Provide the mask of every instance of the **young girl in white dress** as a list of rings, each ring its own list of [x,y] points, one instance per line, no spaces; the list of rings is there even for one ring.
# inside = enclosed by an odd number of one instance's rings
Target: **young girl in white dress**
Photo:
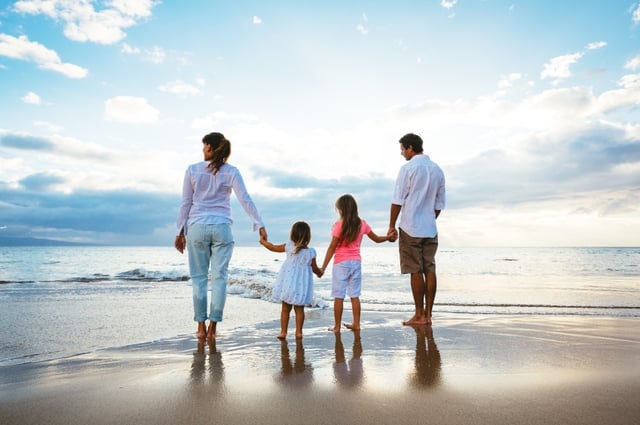
[[[323,275],[316,262],[316,250],[307,246],[311,239],[311,227],[305,222],[299,221],[293,224],[290,233],[290,240],[284,244],[274,245],[265,238],[260,238],[260,243],[266,248],[274,252],[286,252],[286,259],[282,265],[275,283],[272,294],[273,299],[281,302],[281,331],[278,338],[282,340],[286,338],[291,310],[294,309],[296,320],[296,331],[295,335],[297,339],[302,338],[302,329],[305,317],[304,306],[311,303],[313,296],[313,272],[319,277]]]

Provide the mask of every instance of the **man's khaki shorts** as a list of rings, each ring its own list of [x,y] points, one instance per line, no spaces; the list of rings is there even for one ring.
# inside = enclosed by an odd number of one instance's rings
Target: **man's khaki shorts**
[[[399,241],[400,265],[402,274],[417,273],[436,273],[435,255],[438,247],[438,237],[428,238],[413,237],[409,235],[400,228]]]

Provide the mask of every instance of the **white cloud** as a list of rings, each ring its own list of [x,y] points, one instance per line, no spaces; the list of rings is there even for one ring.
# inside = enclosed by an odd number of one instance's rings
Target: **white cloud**
[[[356,26],[356,30],[362,34],[362,35],[366,35],[368,33],[368,29],[361,24],[359,24]]]
[[[498,87],[502,89],[506,88],[511,87],[513,82],[521,79],[522,75],[519,73],[512,73],[507,76],[502,76],[498,83]]]
[[[105,116],[106,120],[130,123],[153,123],[157,121],[159,114],[158,110],[151,106],[145,98],[126,96],[117,96],[105,101]]]
[[[159,64],[163,62],[165,60],[166,54],[162,48],[157,46],[156,46],[149,50],[145,50],[145,56],[146,60],[155,64]]]
[[[548,63],[544,65],[544,69],[541,74],[541,79],[551,78],[558,79],[565,79],[571,76],[570,66],[583,56],[583,52],[579,52],[575,53],[554,57]]]
[[[440,4],[443,8],[447,9],[451,9],[452,8],[456,5],[457,1],[458,0],[442,0]]]
[[[261,18],[257,16],[253,16],[252,21],[252,23],[257,25],[262,23],[262,19]]]
[[[140,52],[141,52],[139,48],[135,48],[126,43],[123,43],[121,48],[121,52],[127,54],[140,54]]]
[[[220,127],[222,123],[226,124],[231,123],[244,122],[242,123],[250,122],[254,123],[258,121],[258,117],[251,114],[233,114],[225,112],[217,112],[204,116],[193,119],[191,127],[196,129],[205,130],[216,127]]]
[[[40,96],[33,92],[29,92],[20,99],[25,103],[34,105],[38,105],[42,104],[42,100],[41,100]]]
[[[17,12],[34,15],[44,15],[56,20],[60,20],[65,22],[64,34],[71,40],[82,42],[93,42],[103,44],[114,44],[127,36],[123,30],[137,24],[139,20],[149,17],[155,4],[153,0],[112,0],[107,3],[107,7],[101,10],[94,9],[93,2],[85,0],[81,1],[59,0],[21,0],[14,3],[13,7]]]
[[[201,95],[202,91],[198,88],[181,80],[177,80],[175,81],[166,83],[160,86],[159,85],[159,90],[170,93],[185,97],[190,96]]]
[[[632,14],[632,19],[634,23],[640,23],[640,3],[638,3],[636,7],[635,5],[635,9]]]
[[[598,98],[598,102],[596,106],[596,110],[601,113],[604,113],[636,104],[640,104],[640,74],[632,74],[623,76],[617,83],[620,88],[603,92]]]
[[[144,18],[151,16],[151,10],[155,5],[156,2],[151,0],[111,0],[110,4],[114,9],[119,11],[123,15],[135,17]]]
[[[640,55],[638,55],[627,61],[627,62],[624,67],[626,69],[632,70],[634,71],[640,68]]]
[[[30,41],[27,36],[22,35],[17,38],[6,34],[0,34],[0,56],[5,56],[10,58],[32,62],[36,63],[39,68],[60,73],[70,78],[85,78],[88,74],[88,70],[79,66],[69,63],[63,63],[56,52],[37,42]]]
[[[589,50],[596,50],[604,47],[607,46],[607,43],[603,41],[598,41],[600,42],[594,42],[587,44],[586,49]]]
[[[124,54],[137,55],[141,55],[143,60],[156,64],[162,64],[166,58],[166,53],[162,47],[156,46],[152,47],[151,49],[147,49],[143,51],[139,48],[135,47],[123,42],[120,52]]]
[[[35,121],[33,122],[34,126],[42,127],[46,128],[49,132],[55,133],[64,130],[64,127],[50,123],[46,121]]]

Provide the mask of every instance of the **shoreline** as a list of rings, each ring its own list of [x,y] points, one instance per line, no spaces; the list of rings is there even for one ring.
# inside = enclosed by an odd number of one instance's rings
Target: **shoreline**
[[[636,396],[640,391],[640,322],[637,318],[516,316],[435,314],[433,327],[402,327],[406,313],[363,313],[363,329],[358,334],[345,329],[338,337],[326,330],[332,319],[332,310],[308,311],[303,340],[296,341],[291,332],[284,343],[276,338],[280,326],[276,320],[224,330],[213,345],[201,344],[190,335],[100,350],[62,359],[0,367],[0,422],[4,424],[68,424],[273,423],[416,423],[431,418],[438,423],[526,423],[633,424],[640,415],[640,405]]]

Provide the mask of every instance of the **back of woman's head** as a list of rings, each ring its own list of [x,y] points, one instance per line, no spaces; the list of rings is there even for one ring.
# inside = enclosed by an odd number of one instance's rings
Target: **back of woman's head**
[[[296,254],[302,249],[307,248],[309,243],[311,239],[311,231],[310,227],[306,222],[302,221],[298,221],[293,224],[291,230],[290,235],[290,239],[294,244],[295,248],[293,253]]]
[[[351,194],[346,194],[339,197],[335,205],[342,219],[342,227],[340,240],[347,243],[347,244],[353,242],[358,236],[360,230],[361,220],[358,213],[358,207],[355,199]]]
[[[231,152],[231,146],[229,142],[222,133],[217,132],[213,132],[203,136],[202,143],[210,146],[213,151],[212,158],[209,163],[208,167],[214,175],[219,171],[220,167],[226,162]]]

